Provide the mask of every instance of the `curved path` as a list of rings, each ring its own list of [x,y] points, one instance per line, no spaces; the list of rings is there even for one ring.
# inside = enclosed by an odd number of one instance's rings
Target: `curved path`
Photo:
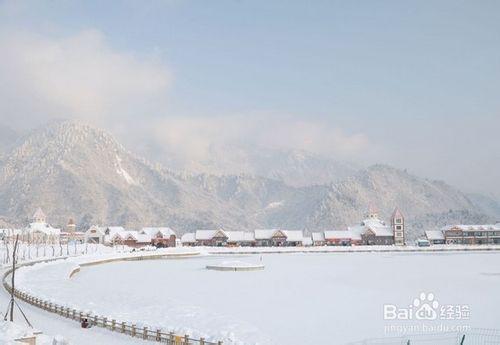
[[[35,328],[42,331],[46,334],[51,335],[62,335],[72,345],[124,345],[147,344],[151,344],[151,342],[142,341],[142,340],[119,334],[110,332],[104,329],[95,327],[88,329],[82,329],[78,323],[68,319],[61,317],[40,309],[22,301],[18,298],[17,301]],[[2,288],[0,292],[0,300],[1,312],[4,313],[10,300],[10,295]],[[19,324],[24,324],[24,319],[16,309],[15,322]],[[5,270],[0,271],[3,274]]]
[[[29,304],[18,298],[16,300],[23,310],[28,319],[35,329],[52,336],[60,335],[72,345],[119,345],[152,344],[152,342],[110,331],[106,329],[98,327],[93,327],[89,329],[82,329],[79,323],[44,310]],[[138,253],[134,256],[113,257],[105,259],[93,259],[82,257],[82,266],[97,264],[102,261],[107,262],[123,260],[133,260],[152,259],[164,256],[176,256],[180,254],[164,252],[166,253],[149,255],[148,253]],[[4,314],[10,299],[10,295],[4,288],[0,288],[0,313]],[[23,318],[16,308],[15,317],[15,322],[19,324],[25,323]],[[9,268],[3,268],[0,271],[2,278]],[[193,253],[186,255],[193,255]]]

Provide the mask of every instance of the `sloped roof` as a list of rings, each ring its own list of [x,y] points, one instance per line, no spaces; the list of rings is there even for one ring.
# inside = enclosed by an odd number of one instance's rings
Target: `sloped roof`
[[[256,240],[271,239],[275,232],[280,231],[277,229],[256,229],[255,231],[254,229],[255,238]]]
[[[360,234],[360,235],[366,233],[369,229],[377,236],[393,236],[392,228],[388,227],[384,222],[377,218],[367,218],[362,222],[360,226],[356,226],[348,229],[354,231]]]
[[[156,235],[159,231],[162,235],[163,236],[168,237],[172,235],[175,235],[175,232],[171,229],[168,227],[143,227],[140,232],[140,233],[145,234],[147,234],[152,237],[156,236]]]
[[[402,213],[398,207],[396,207],[392,215],[393,220],[394,219],[399,218],[404,219],[404,217]]]
[[[105,228],[94,225],[90,227],[84,232],[90,235],[90,233],[93,229],[94,230],[101,235],[104,235],[105,231]]]
[[[494,224],[496,225],[491,224],[477,225],[465,225],[461,224],[459,225],[448,225],[442,228],[441,230],[443,231],[450,230],[454,228],[457,228],[463,231],[496,231],[500,230],[500,224]]]
[[[43,233],[47,235],[60,235],[60,229],[54,228],[48,224],[44,222],[32,222],[34,223],[30,223],[27,229],[28,232],[31,233],[35,232],[39,232]]]
[[[425,231],[426,238],[429,240],[444,240],[445,238],[443,232],[440,230],[429,230]]]
[[[186,233],[181,236],[181,242],[184,243],[194,243],[196,242],[195,233],[191,233],[193,232],[189,233]]]
[[[283,230],[282,232],[286,235],[287,241],[292,242],[302,242],[303,240],[303,231],[299,230]]]
[[[196,230],[195,236],[196,240],[210,240],[214,237],[219,233],[220,233],[224,236],[227,237],[227,235],[224,230],[219,229],[217,230]]]
[[[46,217],[46,216],[42,210],[41,208],[38,208],[35,212],[33,216],[33,219],[45,219]]]
[[[105,228],[105,231],[108,231],[109,229],[109,236],[113,236],[115,233],[127,231],[121,226],[110,226]]]
[[[253,232],[237,231],[225,231],[225,232],[228,237],[228,242],[253,242],[255,239],[254,234]]]
[[[126,240],[131,239],[136,241],[140,243],[147,243],[151,242],[151,238],[152,237],[147,234],[140,234],[140,233],[136,231],[128,230],[129,231],[125,231],[115,232],[112,236],[111,234],[110,239],[113,241],[118,239],[121,240]]]
[[[324,232],[313,232],[311,235],[312,241],[316,242],[317,241],[323,241],[325,240],[325,236]]]

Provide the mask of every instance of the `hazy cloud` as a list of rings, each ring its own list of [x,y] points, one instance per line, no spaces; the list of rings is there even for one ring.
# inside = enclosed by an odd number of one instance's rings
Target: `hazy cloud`
[[[165,147],[175,149],[180,156],[184,156],[188,159],[197,160],[208,159],[212,153],[212,147],[227,147],[231,145],[248,145],[281,150],[298,149],[341,159],[352,158],[357,156],[368,147],[369,141],[367,137],[360,133],[350,135],[326,123],[308,121],[278,114],[266,113],[260,114],[207,117],[168,117],[155,124],[155,139]]]
[[[83,119],[87,121],[102,124],[107,124],[155,110],[162,106],[166,89],[171,79],[166,67],[151,56],[136,56],[114,50],[107,43],[103,35],[95,30],[87,30],[71,36],[54,38],[26,32],[0,32],[0,72],[2,79],[0,86],[0,112],[3,121],[18,126],[41,122],[54,117]]]

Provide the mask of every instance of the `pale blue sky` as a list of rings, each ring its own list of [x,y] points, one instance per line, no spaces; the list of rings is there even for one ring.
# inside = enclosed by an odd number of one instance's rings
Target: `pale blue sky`
[[[178,117],[209,118],[240,116],[252,121],[256,113],[273,114],[341,131],[346,137],[360,135],[366,139],[364,153],[352,153],[352,160],[389,163],[429,177],[442,178],[465,189],[500,192],[499,174],[500,90],[500,1],[191,1],[173,0],[168,1],[64,1],[4,2],[0,8],[1,29],[8,34],[22,32],[33,33],[49,40],[57,40],[91,30],[98,31],[111,51],[149,60],[168,71],[168,87],[155,96],[155,106],[146,106],[135,113],[143,119]]]

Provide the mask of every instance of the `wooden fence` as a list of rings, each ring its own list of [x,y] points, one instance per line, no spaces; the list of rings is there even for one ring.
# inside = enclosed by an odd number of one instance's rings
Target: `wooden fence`
[[[222,341],[214,342],[207,341],[203,338],[196,339],[191,338],[187,335],[177,335],[172,332],[164,332],[160,329],[151,329],[146,326],[139,327],[135,324],[116,320],[101,316],[87,313],[79,310],[73,309],[32,296],[24,292],[18,291],[16,288],[14,295],[18,298],[32,305],[47,311],[81,323],[85,317],[88,321],[89,325],[95,327],[101,327],[111,331],[146,340],[171,345],[222,345]],[[10,294],[13,290],[6,279],[11,273],[13,269],[8,269],[3,276],[3,286]],[[33,263],[19,265],[18,267],[35,264]],[[44,260],[48,262],[53,260]]]

